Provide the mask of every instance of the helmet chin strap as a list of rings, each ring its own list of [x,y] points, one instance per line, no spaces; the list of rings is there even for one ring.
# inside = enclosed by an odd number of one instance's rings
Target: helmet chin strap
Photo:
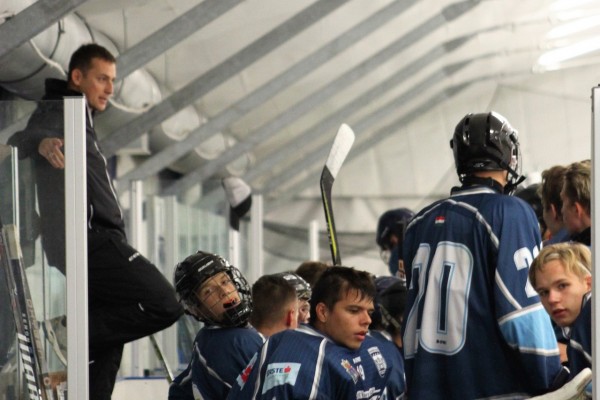
[[[515,171],[507,165],[506,164],[506,169],[508,173],[511,177],[513,179],[508,179],[508,181],[503,190],[504,194],[511,195],[512,195],[520,183],[521,184],[526,178],[526,177],[522,175],[520,175]]]
[[[521,176],[514,182],[507,183],[504,187],[504,191],[503,189],[504,194],[511,195],[513,194],[519,184],[523,182],[526,178],[527,177]]]

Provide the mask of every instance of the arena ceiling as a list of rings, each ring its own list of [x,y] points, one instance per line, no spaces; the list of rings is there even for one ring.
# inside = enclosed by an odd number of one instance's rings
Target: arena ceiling
[[[319,174],[339,124],[347,123],[356,131],[356,141],[334,187],[338,229],[345,231],[374,231],[377,216],[389,208],[403,206],[416,209],[447,193],[456,180],[448,142],[456,122],[467,112],[495,110],[506,116],[521,133],[524,170],[534,182],[545,167],[590,157],[591,88],[599,82],[600,1],[564,0],[198,0],[63,0],[14,1],[0,0],[5,21],[0,25],[2,61],[15,59],[18,50],[35,46],[43,50],[42,33],[55,30],[63,42],[51,47],[45,57],[58,59],[62,53],[68,54],[90,34],[93,39],[104,35],[115,48],[120,84],[114,106],[98,120],[105,152],[123,156],[119,171],[120,182],[154,177],[162,171],[175,171],[168,183],[156,189],[162,195],[182,194],[202,182],[205,197],[217,192],[213,183],[230,174],[239,176],[266,199],[265,217],[300,226],[315,218],[322,220],[318,187]],[[127,89],[126,81],[141,72],[155,86],[149,91]],[[33,98],[39,95],[15,85],[2,85],[10,91]],[[72,29],[71,19],[84,26],[85,36]],[[0,79],[6,81],[6,67],[0,67]]]

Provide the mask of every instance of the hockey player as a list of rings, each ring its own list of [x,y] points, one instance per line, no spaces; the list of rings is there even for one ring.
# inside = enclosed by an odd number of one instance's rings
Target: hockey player
[[[376,295],[374,301],[375,312],[372,315],[372,321],[368,334],[379,342],[382,350],[395,369],[402,372],[402,374],[392,374],[386,385],[388,398],[395,399],[402,398],[406,390],[406,384],[404,374],[404,364],[401,351],[401,341],[397,341],[400,334],[399,330],[402,313],[392,315],[389,310],[396,309],[401,309],[403,312],[406,301],[406,288],[404,283],[400,278],[392,276],[382,276],[374,279],[374,283],[376,287]],[[391,332],[397,332],[393,337]]]
[[[409,208],[399,208],[386,211],[379,217],[376,235],[376,242],[380,249],[382,259],[388,264],[389,270],[391,275],[396,276],[405,281],[406,279],[404,267],[404,263],[402,257],[403,242],[406,228],[414,214]]]
[[[310,314],[310,302],[312,292],[310,284],[304,280],[301,276],[294,272],[283,272],[274,275],[280,276],[293,285],[296,291],[296,295],[298,300],[298,324],[309,322]]]
[[[263,343],[262,337],[247,323],[252,310],[252,305],[249,285],[238,269],[232,266],[224,259],[217,255],[199,251],[177,265],[174,276],[174,283],[177,294],[186,312],[206,324],[198,333],[194,341],[192,357],[188,367],[174,380],[169,389],[169,400],[222,399],[226,397],[238,374],[247,364]]]
[[[560,165],[556,165],[542,172],[542,181],[539,188],[539,193],[542,204],[542,213],[544,221],[547,227],[550,238],[543,243],[546,245],[568,241],[569,239],[569,234],[565,227],[562,214],[562,200],[560,195],[564,181],[564,178],[567,167]]]
[[[565,226],[570,235],[570,240],[585,244],[591,246],[591,161],[589,160],[571,163],[565,172],[564,183],[560,194],[562,202],[562,213]]]
[[[585,368],[592,368],[591,345],[592,341],[591,316],[592,277],[591,270],[591,253],[588,247],[575,241],[570,243],[559,243],[545,247],[534,260],[529,271],[530,282],[539,294],[541,301],[549,315],[562,330],[563,335],[568,341],[567,351],[568,359],[568,364],[572,378]]]
[[[462,186],[453,189],[450,197],[427,206],[414,217],[407,229],[404,242],[404,259],[407,265],[408,299],[403,325],[403,346],[409,398],[424,399],[526,398],[533,394],[543,393],[554,387],[555,378],[563,377],[556,341],[549,318],[528,280],[528,265],[538,252],[541,241],[537,218],[529,205],[520,199],[508,196],[524,178],[519,173],[520,157],[518,135],[505,118],[495,112],[466,115],[457,125],[450,145],[453,150],[456,167]]]
[[[298,300],[295,287],[287,280],[278,274],[262,275],[252,286],[252,291],[253,309],[250,318],[250,323],[258,332],[267,337],[286,329],[295,329],[298,325]]]
[[[391,374],[399,374],[383,353],[378,342],[367,335],[368,326],[371,321],[369,314],[373,311],[373,300],[375,290],[371,277],[368,273],[345,267],[336,266],[326,269],[312,290],[310,324],[301,326],[295,330],[286,330],[269,338],[258,355],[238,378],[229,395],[228,399],[364,399],[379,398],[385,394],[385,386]]]

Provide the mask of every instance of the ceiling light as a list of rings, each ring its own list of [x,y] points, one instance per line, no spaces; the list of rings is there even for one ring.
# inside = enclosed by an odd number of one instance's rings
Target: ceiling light
[[[596,36],[591,38],[580,41],[564,47],[551,50],[544,53],[538,58],[538,64],[545,66],[553,65],[596,51],[600,49],[600,36]]]
[[[579,7],[592,3],[595,0],[557,0],[550,6],[550,10],[553,11],[562,11]]]
[[[546,38],[550,39],[554,39],[561,38],[578,33],[582,32],[586,30],[600,26],[600,15],[594,15],[580,19],[563,24],[552,29],[546,34]]]

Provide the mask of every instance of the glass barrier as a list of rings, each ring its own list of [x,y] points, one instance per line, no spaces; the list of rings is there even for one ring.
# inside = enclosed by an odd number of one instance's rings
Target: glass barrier
[[[64,107],[62,101],[50,101],[40,102],[37,107],[44,110],[45,117],[38,115],[30,120],[29,115],[36,106],[31,102],[0,102],[0,114],[5,125],[0,127],[2,141],[0,161],[0,216],[2,223],[3,251],[1,255],[3,260],[0,275],[0,392],[7,398],[32,398],[27,394],[34,390],[35,379],[30,371],[39,371],[43,376],[48,389],[40,398],[44,399],[61,398],[62,391],[66,389],[67,371],[66,290],[64,170],[52,168],[40,168],[41,163],[48,163],[47,159],[41,157],[32,139],[37,134],[43,135],[63,126]],[[26,344],[29,335],[38,340],[30,350]],[[33,313],[28,315],[28,303],[33,305]],[[6,146],[7,141],[16,147]]]
[[[71,325],[67,334],[67,320],[83,323],[72,314],[73,307],[88,303],[67,302],[67,296],[72,288],[65,274],[71,259],[66,248],[79,244],[80,238],[64,240],[79,223],[72,220],[65,226],[65,219],[74,212],[79,213],[85,230],[86,211],[65,208],[66,197],[74,187],[72,172],[85,171],[84,161],[74,156],[75,171],[49,168],[47,157],[39,153],[31,138],[36,134],[48,133],[64,125],[72,126],[71,120],[64,121],[65,106],[62,101],[33,103],[34,102],[0,102],[0,217],[5,225],[15,225],[18,233],[21,259],[35,314],[35,320],[31,329],[37,328],[40,338],[40,356],[43,372],[49,376],[52,392],[40,398],[61,398],[58,389],[66,388],[67,377],[75,376],[78,383],[81,376],[72,372],[87,373],[87,367],[76,368],[79,361],[71,362],[72,368],[67,368],[73,354],[68,351],[67,335],[75,343]],[[199,250],[217,253],[229,258],[230,249],[228,224],[223,203],[213,206],[183,203],[172,197],[154,195],[144,195],[139,205],[131,203],[125,213],[129,237],[133,240],[131,223],[135,223],[138,231],[132,244],[161,270],[171,283],[175,265],[189,255]],[[5,269],[0,270],[0,392],[8,399],[29,398],[27,368],[19,351],[14,314]],[[191,317],[184,315],[176,325],[154,335],[168,364],[175,373],[188,366],[194,337],[202,325]],[[143,338],[137,350],[124,353],[119,377],[150,375],[164,376],[166,372],[161,361],[147,338]],[[32,111],[40,106],[47,115],[41,122],[36,116],[30,123]],[[247,273],[247,249],[241,254],[240,271]],[[126,196],[131,187],[119,187],[121,196]],[[246,233],[242,233],[242,246],[247,247]],[[136,212],[143,216],[139,221],[131,217]],[[246,230],[246,224],[242,223],[240,231]],[[81,196],[85,196],[85,191],[81,189]]]

